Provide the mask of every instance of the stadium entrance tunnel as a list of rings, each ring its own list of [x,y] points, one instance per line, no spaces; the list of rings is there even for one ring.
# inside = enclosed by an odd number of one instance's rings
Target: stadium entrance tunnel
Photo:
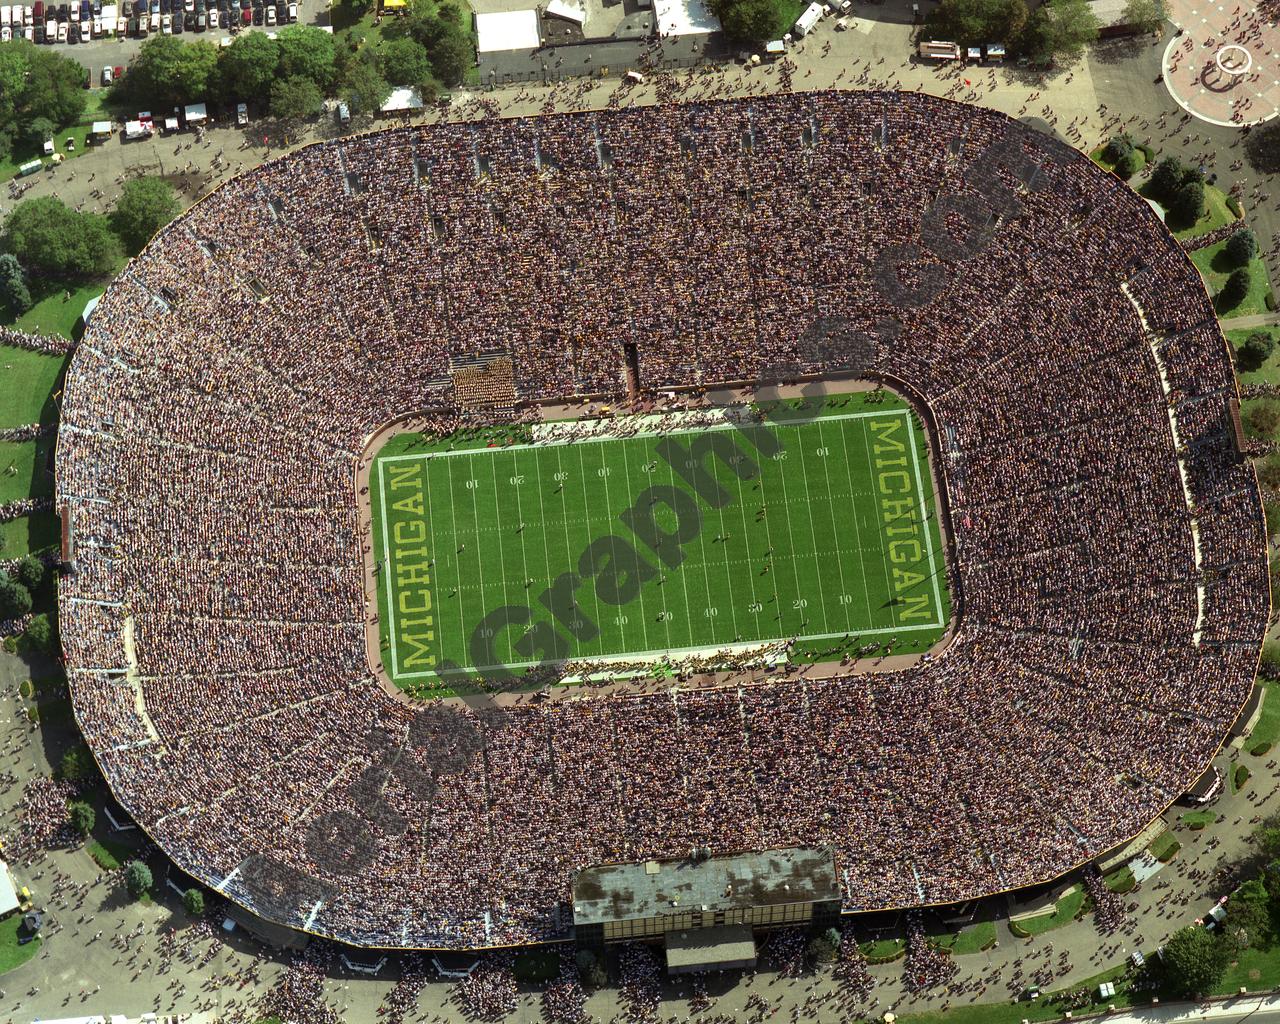
[[[846,381],[828,385],[817,402],[775,400],[720,407],[694,402],[659,413],[505,424],[444,435],[404,418],[377,434],[362,461],[361,498],[367,498],[369,601],[378,610],[367,631],[371,668],[401,691],[418,696],[448,696],[482,681],[519,689],[596,675],[649,680],[783,662],[817,663],[919,656],[944,641],[951,617],[946,545],[925,422],[910,402],[883,386]]]

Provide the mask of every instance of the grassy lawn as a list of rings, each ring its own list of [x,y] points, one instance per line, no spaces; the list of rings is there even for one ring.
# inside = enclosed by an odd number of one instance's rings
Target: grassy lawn
[[[996,938],[995,922],[985,921],[957,932],[945,932],[930,934],[929,938],[938,946],[955,954],[960,955],[980,952],[992,945]]]
[[[1248,265],[1251,275],[1250,289],[1243,300],[1236,306],[1228,308],[1221,305],[1218,298],[1218,293],[1235,267],[1228,259],[1224,251],[1226,239],[1218,243],[1196,251],[1189,255],[1205,280],[1206,288],[1213,297],[1215,310],[1221,318],[1231,318],[1267,312],[1265,298],[1270,289],[1266,268],[1261,258],[1255,257]]]
[[[1131,870],[1127,865],[1105,875],[1104,880],[1110,892],[1121,894],[1130,892],[1136,887],[1136,881]]]
[[[78,286],[70,290],[70,298],[64,301],[65,288],[58,287],[44,297],[13,323],[16,328],[33,333],[54,334],[71,339],[78,319],[88,301],[104,292],[110,280],[105,280]]]
[[[866,958],[873,961],[890,959],[900,955],[905,949],[905,939],[880,939],[872,941],[861,943],[860,948]]]
[[[76,125],[60,130],[54,134],[55,152],[63,154],[68,161],[81,155],[91,148],[86,142],[93,121],[111,119],[105,105],[107,90],[95,88],[88,91],[85,111]],[[40,146],[33,148],[17,144],[8,159],[0,160],[0,181],[9,180],[17,174],[19,166],[33,159],[42,158]],[[68,152],[65,147],[66,138],[75,138],[75,151]],[[49,158],[44,158],[47,166]]]
[[[1233,347],[1237,349],[1253,334],[1258,333],[1268,334],[1277,344],[1277,348],[1263,365],[1254,371],[1242,372],[1237,368],[1238,379],[1242,387],[1257,384],[1280,384],[1280,325],[1271,327],[1250,328],[1227,330],[1224,334]]]
[[[50,496],[53,492],[51,475],[45,471],[49,454],[53,450],[55,438],[52,434],[31,442],[0,442],[0,503],[27,497]]]
[[[36,423],[48,424],[56,421],[57,411],[50,397],[64,368],[66,357],[54,356],[7,346],[0,346],[0,429]]]
[[[1216,820],[1217,816],[1215,812],[1207,811],[1189,811],[1180,816],[1180,821],[1189,828],[1198,831],[1213,824]]]
[[[1002,1003],[986,1003],[954,1007],[944,1012],[906,1013],[897,1015],[898,1024],[1018,1024],[1025,1019],[1033,1022],[1061,1019],[1067,1006],[1060,998],[1065,989],[1053,991],[1034,1000]],[[1094,1001],[1086,1006],[1073,1008],[1072,1013],[1076,1018],[1105,1011],[1108,1003],[1114,1003],[1118,1008],[1132,1005],[1133,999],[1124,966],[1117,966],[1069,987],[1071,991],[1088,988]],[[1097,1001],[1097,988],[1104,981],[1114,981],[1117,989],[1116,995],[1104,1003]]]
[[[0,525],[0,557],[7,559],[21,557],[29,553],[52,547],[60,543],[60,526],[56,515],[52,512],[40,512],[33,516],[23,517]]]
[[[1243,985],[1253,991],[1275,988],[1280,985],[1280,946],[1274,945],[1264,948],[1247,948],[1240,951],[1237,961],[1228,970],[1213,990],[1215,994],[1227,994],[1235,992]]]
[[[1053,911],[1012,922],[1010,926],[1015,935],[1022,937],[1042,934],[1071,922],[1081,910],[1085,896],[1084,890],[1077,885],[1058,901]]]
[[[22,919],[20,914],[16,913],[0,922],[0,974],[10,971],[38,955],[42,940],[38,938],[23,945],[18,945],[18,928]]]
[[[1252,732],[1245,742],[1246,749],[1250,749],[1261,743],[1275,744],[1280,737],[1280,691],[1275,683],[1258,680],[1263,690],[1263,702],[1257,723]]]
[[[117,870],[127,861],[137,856],[137,849],[130,845],[110,838],[105,838],[101,840],[91,839],[85,845],[85,850],[99,866],[105,870]]]
[[[1156,860],[1166,863],[1176,855],[1181,845],[1171,831],[1165,831],[1150,844],[1149,851]]]

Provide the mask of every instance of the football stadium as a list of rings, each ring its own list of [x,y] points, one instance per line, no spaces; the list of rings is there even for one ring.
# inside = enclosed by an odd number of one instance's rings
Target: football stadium
[[[703,865],[703,913],[680,913],[681,927],[820,919],[824,915],[957,903],[1054,879],[1126,843],[1201,776],[1249,696],[1270,604],[1260,491],[1242,446],[1233,364],[1202,282],[1186,255],[1143,199],[1062,141],[998,113],[914,92],[823,93],[401,128],[314,144],[246,173],[164,228],[106,291],[67,373],[55,468],[67,575],[58,587],[61,633],[75,716],[117,800],[182,870],[270,921],[363,946],[448,949],[505,946],[582,935],[653,935],[676,902],[661,880],[683,858]]]

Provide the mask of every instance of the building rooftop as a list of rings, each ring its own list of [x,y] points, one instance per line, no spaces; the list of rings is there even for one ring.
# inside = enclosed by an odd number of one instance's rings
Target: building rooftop
[[[768,905],[838,900],[840,896],[833,852],[830,848],[791,848],[711,857],[597,865],[583,869],[574,877],[574,923],[579,925],[656,916],[694,910],[718,911]]]

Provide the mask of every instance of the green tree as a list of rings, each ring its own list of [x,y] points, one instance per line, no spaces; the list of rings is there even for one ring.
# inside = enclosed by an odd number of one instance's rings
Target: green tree
[[[1234,270],[1228,277],[1217,297],[1220,311],[1227,311],[1235,308],[1242,302],[1249,292],[1252,282],[1250,270],[1247,266]]]
[[[1276,342],[1270,334],[1265,332],[1255,332],[1249,336],[1236,352],[1236,360],[1238,368],[1246,372],[1256,371],[1269,359],[1274,350]]]
[[[0,305],[14,316],[24,313],[31,307],[32,303],[25,272],[16,257],[10,253],[0,253]]]
[[[183,905],[187,914],[191,916],[198,916],[204,913],[205,905],[203,893],[201,889],[194,887],[187,889],[183,894]]]
[[[469,13],[465,18],[462,10],[450,1],[435,6],[432,0],[413,0],[407,14],[394,29],[392,35],[407,35],[415,39],[427,49],[435,78],[449,86],[460,83],[468,68],[475,64],[475,52],[470,30]],[[740,35],[736,38],[753,41],[764,40],[786,28],[777,22],[777,7],[770,7],[770,24],[746,24],[746,17],[732,32],[722,19],[722,25],[731,36],[734,31],[764,31],[762,36]],[[754,8],[762,0],[741,0]],[[730,14],[731,24],[738,14]],[[758,19],[758,9],[751,17]]]
[[[313,26],[291,25],[278,33],[279,60],[278,75],[280,79],[301,78],[309,80],[323,93],[332,86],[336,70],[336,49],[333,35]],[[271,95],[274,101],[274,87]]]
[[[1242,228],[1234,233],[1227,239],[1223,251],[1234,266],[1244,266],[1257,254],[1257,241],[1252,231],[1246,228]]]
[[[1038,9],[1027,22],[1028,34],[1024,34],[1029,41],[1028,55],[1039,64],[1069,63],[1079,58],[1088,44],[1096,40],[1101,24],[1086,0],[1049,0],[1048,4]]]
[[[60,761],[57,775],[60,780],[72,782],[93,778],[97,770],[91,754],[87,746],[83,743],[79,743],[65,751]]]
[[[138,860],[131,860],[124,867],[124,879],[127,890],[135,899],[139,898],[148,893],[153,885],[153,877],[150,868],[144,863]]]
[[[351,55],[343,64],[339,94],[348,104],[351,111],[358,113],[377,112],[391,91],[391,87],[380,71],[372,48],[364,48],[358,53]]]
[[[1243,883],[1230,898],[1227,904],[1227,915],[1226,926],[1237,945],[1243,947],[1266,945],[1271,932],[1271,898],[1262,879],[1254,878]]]
[[[218,48],[201,39],[190,44],[174,36],[157,35],[146,40],[130,65],[129,72],[121,81],[120,89],[133,103],[159,109],[205,101],[214,82],[218,63]]]
[[[23,40],[0,45],[0,128],[4,129],[9,145],[17,135],[27,136],[32,120],[43,119],[54,125],[54,129],[76,122],[84,110],[86,101],[82,84],[83,71],[78,63],[56,51],[39,48]]]
[[[222,96],[229,102],[267,99],[280,62],[280,49],[278,43],[263,32],[241,32],[230,46],[222,50],[218,60],[218,74]]]
[[[778,33],[780,23],[777,5],[771,0],[713,0],[712,9],[719,19],[726,36],[745,43],[757,43],[766,41]]]
[[[1164,947],[1167,984],[1179,994],[1190,996],[1208,992],[1222,976],[1229,961],[1230,951],[1214,934],[1201,926],[1191,925],[1176,931]]]
[[[1132,178],[1141,168],[1144,161],[1141,153],[1135,149],[1131,149],[1120,158],[1115,164],[1115,171],[1118,176],[1125,180]]]
[[[307,78],[299,76],[277,81],[271,86],[270,97],[270,109],[273,116],[287,121],[303,119],[317,115],[323,107],[323,96],[315,83]]]
[[[57,133],[59,127],[50,119],[43,116],[36,116],[24,122],[22,130],[22,140],[24,144],[34,150],[39,151],[46,140],[52,140]]]
[[[1264,513],[1268,539],[1274,539],[1280,532],[1280,503],[1269,501],[1264,503]],[[1260,667],[1260,674],[1265,674]],[[1280,661],[1276,667],[1280,669]],[[1280,654],[1280,650],[1275,653]]]
[[[0,575],[0,620],[15,619],[24,616],[30,611],[32,604],[31,594],[20,582],[6,575]]]
[[[1178,159],[1173,156],[1166,156],[1157,163],[1150,179],[1149,187],[1155,198],[1166,204],[1171,201],[1182,182],[1184,168]]]
[[[992,41],[1008,42],[1018,38],[1028,20],[1028,9],[1024,0],[942,0],[939,6],[932,11],[925,22],[933,38],[957,42],[963,45],[980,45]]]
[[[119,259],[119,244],[109,230],[106,218],[94,213],[80,213],[69,208],[54,196],[21,201],[6,218],[0,247],[16,256],[20,263],[34,273],[61,279],[82,279],[108,273]]]
[[[33,616],[23,635],[24,645],[28,648],[51,654],[56,653],[55,649],[57,641],[56,631],[47,614],[41,613]]]
[[[1280,121],[1273,121],[1268,124],[1250,129],[1245,142],[1246,155],[1254,169],[1265,174],[1280,172]]]
[[[1122,16],[1122,22],[1148,33],[1158,33],[1168,16],[1166,0],[1127,0]]]
[[[125,186],[110,217],[111,227],[124,246],[126,253],[137,254],[152,236],[180,212],[181,207],[173,188],[161,178],[152,176],[131,179]],[[249,33],[246,35],[259,35],[262,33]]]
[[[603,987],[607,981],[607,975],[604,968],[592,950],[583,948],[578,950],[575,958],[582,984],[587,988],[596,989]]]
[[[44,564],[36,557],[28,555],[18,561],[13,570],[13,576],[32,592],[38,591],[45,581],[47,573]]]
[[[429,80],[432,74],[432,68],[429,56],[425,47],[413,38],[403,37],[386,41],[379,50],[380,65],[383,77],[390,83],[397,86],[417,86]]]
[[[1262,438],[1271,438],[1280,424],[1280,403],[1268,400],[1255,403],[1249,411],[1248,420],[1253,432]]]
[[[68,804],[69,817],[72,826],[81,837],[86,837],[90,835],[95,827],[96,819],[95,811],[91,805],[82,801],[74,801]]]
[[[1203,183],[1193,179],[1184,183],[1173,196],[1169,211],[1178,222],[1187,226],[1194,225],[1205,213],[1205,189]]]
[[[1133,138],[1126,132],[1108,139],[1102,155],[1108,160],[1115,163],[1134,150]]]

